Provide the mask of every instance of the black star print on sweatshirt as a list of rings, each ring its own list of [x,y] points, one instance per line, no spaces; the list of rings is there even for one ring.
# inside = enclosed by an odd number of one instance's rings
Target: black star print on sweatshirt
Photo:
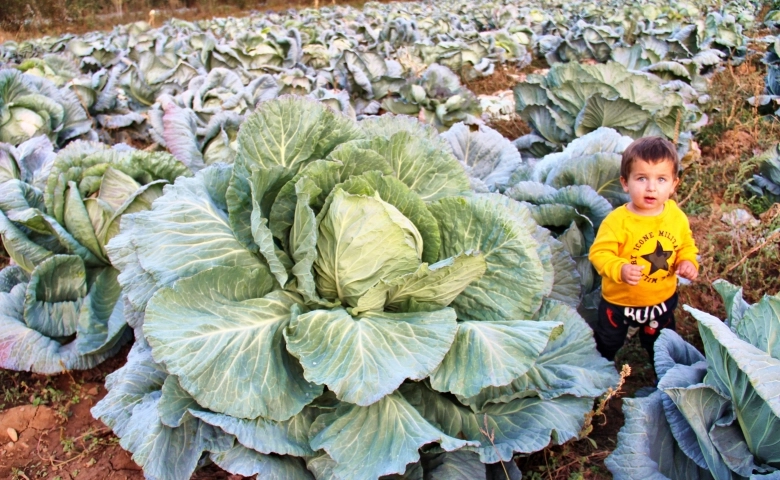
[[[650,272],[646,275],[651,275],[659,270],[669,271],[668,259],[670,258],[674,251],[665,251],[660,241],[657,241],[657,245],[654,252],[649,254],[640,256],[651,264]]]

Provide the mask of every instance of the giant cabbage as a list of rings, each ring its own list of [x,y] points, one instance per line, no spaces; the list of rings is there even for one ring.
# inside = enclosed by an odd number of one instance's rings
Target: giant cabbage
[[[264,102],[240,127],[235,164],[215,164],[170,186],[149,210],[124,216],[120,233],[108,243],[108,256],[119,270],[126,314],[140,324],[139,335],[125,366],[107,378],[108,395],[91,411],[113,429],[149,478],[188,479],[203,455],[230,472],[272,478],[376,478],[380,476],[467,467],[481,479],[495,469],[483,467],[577,437],[595,397],[616,381],[615,368],[596,353],[590,329],[569,305],[579,302],[579,285],[566,273],[574,266],[555,262],[554,241],[520,204],[498,194],[472,195],[465,172],[436,131],[406,117],[382,117],[358,123],[314,101],[294,96]],[[484,437],[485,421],[493,439]]]

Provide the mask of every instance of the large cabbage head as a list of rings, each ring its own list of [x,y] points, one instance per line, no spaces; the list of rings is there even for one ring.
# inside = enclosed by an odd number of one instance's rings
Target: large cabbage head
[[[521,153],[540,154],[559,149],[573,140],[601,127],[609,127],[624,135],[636,138],[651,135],[662,135],[670,139],[676,138],[677,133],[688,131],[694,122],[701,118],[700,112],[687,107],[679,94],[662,90],[660,81],[639,73],[633,72],[615,61],[604,64],[582,65],[577,63],[555,64],[545,76],[529,75],[526,81],[515,86],[516,109],[519,115],[532,126],[534,132],[518,140],[523,146]]]
[[[26,74],[13,69],[0,70],[0,142],[17,145],[31,138],[42,134],[48,136],[53,143],[62,146],[68,141],[92,131],[92,123],[83,107],[73,93],[66,89],[60,89],[44,78]]]
[[[655,368],[659,378],[657,391],[646,397],[626,400],[624,407],[627,422],[618,435],[618,447],[605,462],[616,479],[655,478],[688,479],[777,478],[780,473],[780,388],[777,381],[780,376],[780,346],[777,333],[780,329],[780,296],[767,296],[752,306],[743,300],[741,289],[720,279],[713,285],[723,298],[727,314],[726,322],[686,305],[685,309],[695,317],[698,323],[706,357],[672,331],[664,330],[655,345]]]
[[[482,110],[478,99],[468,88],[461,86],[459,78],[449,69],[441,65],[433,64],[420,77],[410,78],[404,86],[400,88],[398,96],[389,96],[382,103],[382,107],[391,113],[417,116],[422,121],[432,125],[440,130],[445,130],[458,122],[465,122],[471,124],[478,123]]]
[[[117,270],[111,266],[105,254],[105,244],[118,230],[122,215],[148,208],[154,199],[161,195],[163,184],[189,172],[170,155],[136,151],[126,147],[109,148],[100,144],[77,141],[62,150],[55,158],[46,137],[38,137],[15,148],[0,150],[0,159],[7,174],[0,186],[0,234],[4,247],[15,264],[0,272],[0,368],[50,374],[76,369],[88,369],[112,355],[133,336],[127,328]],[[41,183],[41,175],[48,175],[48,183]]]
[[[576,437],[595,397],[616,380],[613,366],[598,356],[588,327],[571,307],[550,298],[578,303],[579,283],[566,272],[575,267],[557,254],[548,233],[537,227],[529,212],[506,196],[471,196],[467,175],[435,130],[406,117],[382,117],[358,123],[308,98],[286,97],[264,103],[241,126],[234,165],[215,164],[170,186],[149,211],[124,216],[121,231],[109,244],[109,257],[119,268],[129,316],[143,320],[141,334],[127,364],[107,381],[111,392],[92,412],[113,428],[150,478],[188,479],[204,452],[223,469],[245,475],[258,473],[278,478],[372,478],[423,469],[421,454],[448,464],[462,464],[486,477],[486,464],[510,460],[515,452],[531,452]],[[491,442],[480,431],[486,422],[495,435]],[[169,449],[151,448],[162,441]]]

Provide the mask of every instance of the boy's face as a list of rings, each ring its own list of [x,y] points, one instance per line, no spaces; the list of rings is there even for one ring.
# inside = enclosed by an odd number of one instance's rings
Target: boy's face
[[[663,210],[665,201],[671,196],[679,181],[674,172],[674,162],[670,160],[652,163],[637,158],[631,165],[631,171],[628,179],[621,177],[621,183],[625,192],[629,194],[631,199],[628,205],[629,210],[640,215],[653,216],[660,214]]]

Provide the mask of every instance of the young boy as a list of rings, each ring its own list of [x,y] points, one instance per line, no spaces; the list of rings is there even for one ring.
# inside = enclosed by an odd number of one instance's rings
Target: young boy
[[[687,218],[674,201],[669,199],[678,183],[679,160],[674,144],[661,137],[645,137],[632,142],[623,153],[620,172],[623,190],[629,194],[630,201],[609,214],[601,225],[589,253],[590,260],[602,278],[602,298],[594,332],[598,350],[607,360],[614,360],[615,355],[624,343],[629,327],[639,327],[639,341],[653,359],[653,345],[663,328],[675,329],[674,309],[677,305],[677,276],[695,281],[698,274],[697,251]]]

